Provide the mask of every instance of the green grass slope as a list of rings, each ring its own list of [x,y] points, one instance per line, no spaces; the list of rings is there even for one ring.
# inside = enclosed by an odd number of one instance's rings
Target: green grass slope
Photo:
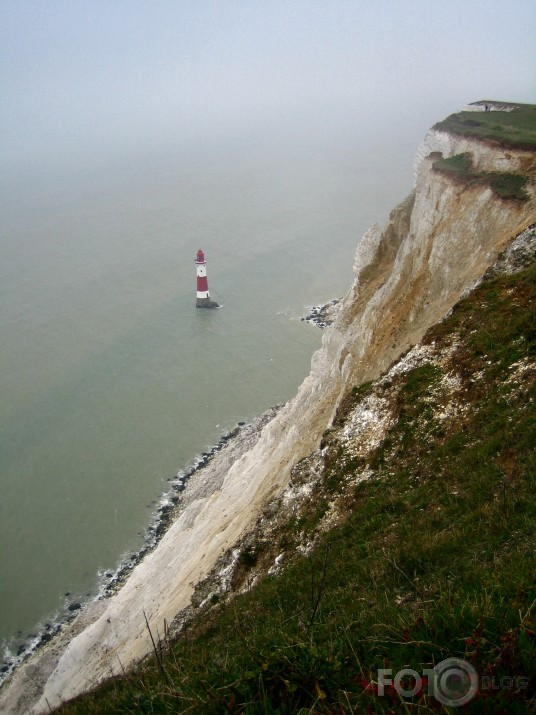
[[[289,554],[285,567],[277,576],[267,576],[245,594],[214,605],[199,622],[192,623],[175,644],[154,635],[156,657],[144,663],[137,672],[112,681],[61,709],[61,713],[411,713],[417,712],[526,713],[535,705],[532,675],[536,671],[534,619],[536,423],[536,266],[515,275],[488,279],[425,336],[424,343],[436,358],[386,380],[351,389],[323,443],[323,469],[308,501],[273,537],[249,547],[241,562],[242,582],[265,557],[267,564],[282,550]],[[449,708],[434,697],[425,678],[409,699],[388,685],[380,695],[378,669],[412,669],[420,674],[448,657],[462,658],[475,668],[481,685],[475,697],[462,709]],[[368,457],[347,453],[342,436],[349,417],[364,400],[388,396],[396,416],[381,443]],[[337,504],[338,517],[332,529],[324,526],[332,504]],[[409,673],[400,683],[408,691],[416,681]],[[311,550],[300,555],[297,544],[315,544]],[[295,479],[304,479],[307,463],[295,472]],[[368,478],[356,481],[353,476],[366,473]]]

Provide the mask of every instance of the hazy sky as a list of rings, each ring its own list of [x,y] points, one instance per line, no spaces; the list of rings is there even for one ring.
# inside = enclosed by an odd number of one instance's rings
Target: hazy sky
[[[212,140],[218,136],[286,124],[304,128],[355,122],[367,118],[427,113],[434,122],[468,102],[488,98],[536,102],[536,2],[532,0],[283,0],[2,0],[0,7],[0,158],[5,168],[88,154],[130,150],[133,146],[160,147],[174,143]]]

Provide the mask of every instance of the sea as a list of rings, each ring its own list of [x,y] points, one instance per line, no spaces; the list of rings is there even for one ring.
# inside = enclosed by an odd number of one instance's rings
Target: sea
[[[271,134],[270,130],[152,151],[138,149],[95,160],[2,174],[0,200],[0,667],[23,658],[43,632],[51,631],[69,612],[69,606],[96,598],[104,577],[141,548],[170,479],[192,468],[199,456],[234,427],[291,398],[308,373],[312,354],[321,344],[322,330],[300,319],[314,306],[342,296],[352,283],[352,259],[358,241],[371,223],[385,224],[390,210],[412,190],[412,160],[424,127],[417,125],[410,131],[377,132],[372,125],[306,136],[299,132]],[[195,309],[195,258],[198,248],[204,249],[211,297],[222,306],[211,311]]]

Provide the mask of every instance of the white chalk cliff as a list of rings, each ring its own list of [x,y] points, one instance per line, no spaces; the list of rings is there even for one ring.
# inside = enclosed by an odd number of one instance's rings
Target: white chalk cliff
[[[508,150],[431,129],[417,153],[415,186],[410,196],[394,210],[384,231],[373,225],[358,243],[354,264],[355,281],[339,305],[334,324],[324,332],[322,348],[313,356],[311,371],[297,393],[260,432],[259,436],[227,456],[222,452],[212,468],[220,471],[221,483],[211,495],[194,497],[163,537],[157,548],[138,564],[122,588],[115,595],[90,607],[71,627],[71,636],[60,645],[51,643],[24,662],[0,694],[0,712],[45,712],[129,667],[153,650],[144,616],[156,634],[190,603],[195,584],[207,575],[222,554],[234,547],[254,522],[263,504],[286,488],[292,466],[317,448],[341,398],[352,386],[379,376],[407,349],[418,342],[428,328],[440,320],[477,281],[516,234],[536,219],[535,202],[499,199],[487,185],[465,186],[432,169],[431,153],[441,151],[445,157],[470,151],[478,171],[521,171],[535,178],[536,158],[533,152]]]

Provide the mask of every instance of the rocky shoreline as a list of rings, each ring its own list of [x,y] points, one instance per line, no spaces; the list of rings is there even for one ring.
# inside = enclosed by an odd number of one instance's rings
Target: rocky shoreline
[[[300,318],[302,321],[307,322],[316,326],[323,330],[327,327],[332,324],[335,319],[339,304],[342,299],[333,299],[327,303],[312,307],[307,315]]]
[[[198,498],[208,496],[221,486],[222,476],[214,477],[219,470],[209,469],[214,459],[222,453],[241,453],[241,444],[251,446],[251,442],[267,422],[273,418],[281,406],[275,406],[250,423],[241,421],[232,429],[224,433],[212,447],[198,456],[186,471],[179,470],[176,475],[168,479],[169,488],[161,497],[146,530],[141,548],[124,556],[115,569],[109,569],[98,574],[100,585],[96,595],[86,594],[87,599],[71,600],[72,593],[66,593],[64,606],[43,625],[37,626],[34,632],[24,637],[22,633],[13,639],[11,648],[6,647],[0,665],[0,687],[35,653],[50,645],[54,646],[56,640],[66,644],[79,629],[73,628],[75,619],[87,620],[81,613],[93,611],[95,603],[104,601],[117,592],[125,582],[137,564],[156,548],[171,525],[187,505]]]
[[[45,625],[38,624],[35,631],[25,636],[20,632],[5,649],[0,664],[0,688],[13,673],[36,652],[67,631],[74,620],[94,602],[109,598],[119,590],[134,569],[148,553],[154,550],[170,526],[187,504],[197,498],[207,496],[217,489],[213,479],[206,479],[205,469],[220,452],[233,445],[238,446],[241,440],[249,441],[252,435],[259,432],[265,424],[275,416],[282,406],[278,404],[248,424],[243,421],[238,422],[236,426],[221,436],[217,443],[197,457],[186,471],[179,470],[175,476],[168,478],[170,488],[161,497],[147,527],[140,549],[126,554],[114,569],[108,569],[98,574],[99,585],[96,594],[87,593],[85,597],[78,595],[73,599],[73,594],[66,592],[64,605],[46,620]],[[332,324],[341,299],[333,299],[327,303],[315,306],[301,320],[323,329]]]

